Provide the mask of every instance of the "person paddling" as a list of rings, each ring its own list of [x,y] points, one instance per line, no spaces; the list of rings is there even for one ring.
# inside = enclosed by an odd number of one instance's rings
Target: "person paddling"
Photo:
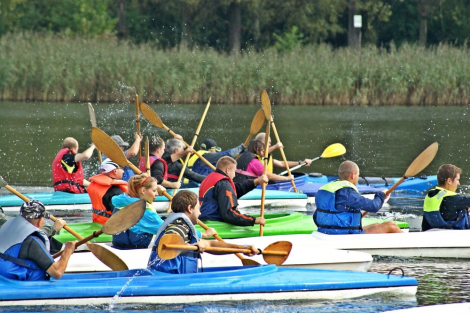
[[[376,223],[362,227],[361,209],[368,212],[378,212],[382,207],[385,196],[384,192],[377,192],[373,200],[368,199],[362,196],[358,191],[356,187],[360,173],[359,168],[356,163],[349,161],[345,161],[339,165],[338,174],[339,180],[327,184],[321,187],[315,197],[315,200],[317,208],[313,216],[313,219],[319,230],[317,231],[328,234],[352,234],[375,233],[400,233],[402,232],[396,224],[390,221],[382,223]]]
[[[424,201],[424,211],[422,225],[422,231],[433,229],[470,229],[468,213],[470,213],[470,197],[461,195],[455,192],[460,184],[460,177],[462,170],[456,166],[451,164],[444,164],[439,167],[437,175],[438,185],[430,190],[427,194]]]
[[[248,246],[232,244],[220,241],[207,240],[201,239],[203,236],[194,226],[197,222],[200,215],[200,207],[197,195],[189,190],[180,190],[173,198],[171,205],[173,213],[168,216],[156,235],[156,240],[151,253],[148,264],[149,269],[173,274],[196,273],[198,270],[197,260],[200,258],[200,254],[204,252],[207,247],[233,248],[248,249],[252,250],[250,256],[260,253],[258,249],[253,246]],[[185,243],[189,245],[193,245],[198,247],[198,251],[189,251],[182,253],[173,259],[167,260],[162,260],[158,257],[157,250],[160,239],[167,234],[177,234],[183,238]],[[211,234],[217,234],[213,229]],[[218,252],[214,254],[222,254]]]
[[[20,209],[20,215],[7,221],[0,229],[0,266],[0,275],[11,279],[23,281],[33,281],[48,280],[52,277],[57,279],[61,278],[65,271],[71,254],[74,252],[76,241],[66,242],[61,258],[56,263],[50,254],[50,242],[46,233],[41,229],[44,225],[46,219],[50,216],[42,203],[36,200],[32,200],[22,205]]]
[[[112,203],[115,208],[113,213],[117,212],[122,208],[132,203],[142,199],[146,201],[146,209],[143,216],[139,222],[129,229],[113,236],[112,246],[119,249],[143,249],[148,247],[154,234],[156,234],[163,221],[153,207],[153,202],[157,195],[161,195],[167,189],[157,184],[155,177],[150,177],[145,173],[131,177],[128,182],[128,193],[119,195],[112,198]]]

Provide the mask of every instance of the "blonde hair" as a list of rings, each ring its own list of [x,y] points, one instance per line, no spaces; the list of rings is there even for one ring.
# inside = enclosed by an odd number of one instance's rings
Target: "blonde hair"
[[[153,177],[149,176],[145,173],[141,173],[143,174],[136,175],[131,177],[128,182],[128,192],[129,196],[139,198],[139,195],[138,190],[142,188],[149,189],[153,183],[153,182],[157,183],[157,180]]]
[[[217,161],[216,168],[221,170],[227,167],[232,164],[237,164],[237,161],[231,157],[229,156],[223,156]]]

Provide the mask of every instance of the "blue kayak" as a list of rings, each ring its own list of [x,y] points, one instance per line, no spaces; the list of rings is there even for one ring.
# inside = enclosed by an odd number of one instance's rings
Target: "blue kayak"
[[[185,303],[211,301],[266,300],[307,299],[342,299],[386,292],[387,295],[412,296],[417,292],[417,280],[409,277],[374,273],[312,269],[279,268],[274,265],[261,266],[205,268],[203,273],[189,274],[168,274],[144,269],[123,271],[74,274],[65,274],[60,280],[40,281],[15,281],[0,276],[0,306],[37,305],[84,305],[110,303],[112,299],[119,303]]]

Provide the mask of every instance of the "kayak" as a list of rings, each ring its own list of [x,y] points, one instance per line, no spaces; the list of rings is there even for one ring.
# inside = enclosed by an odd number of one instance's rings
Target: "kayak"
[[[224,301],[303,299],[307,300],[324,299],[341,299],[380,294],[402,297],[415,296],[417,289],[417,280],[409,277],[365,272],[351,272],[315,269],[278,268],[274,265],[267,266],[210,268],[205,268],[203,273],[185,274],[169,274],[142,269],[113,272],[66,274],[59,280],[41,281],[15,281],[0,276],[0,306],[61,305],[85,305],[133,303],[186,303]]]
[[[281,267],[309,268],[342,270],[355,271],[367,271],[369,270],[373,260],[371,255],[367,253],[326,248],[311,249],[303,244],[297,242],[293,242],[293,246],[288,258]],[[108,271],[112,270],[100,261],[90,252],[81,251],[73,254],[69,260],[66,272],[85,272]],[[123,261],[124,261],[129,269],[145,268],[150,257],[151,249],[118,250],[102,243],[99,244],[110,250]],[[219,255],[213,255],[209,253],[203,253],[200,268],[230,266],[240,266],[243,264],[235,254]],[[250,244],[254,243],[256,247],[262,249],[274,242],[268,237],[257,237],[255,243],[250,240]],[[256,258],[257,263],[266,264],[262,258]],[[247,245],[247,239],[241,239],[242,243]],[[263,243],[261,238],[266,238]]]
[[[440,313],[444,312],[461,313],[466,313],[470,312],[470,303],[452,303],[448,304],[428,305],[427,306],[413,307],[409,308],[390,311],[386,311],[389,313]]]
[[[312,215],[307,215],[300,213],[279,213],[275,214],[265,214],[266,224],[263,228],[263,235],[267,236],[297,234],[309,234],[317,230],[317,228],[313,221]],[[239,226],[217,221],[206,221],[205,224],[209,227],[216,229],[219,236],[223,238],[238,238],[255,237],[259,236],[259,225],[251,226]],[[72,223],[67,225],[83,237],[87,237],[102,228],[102,225],[97,223]],[[64,229],[62,229],[59,234],[55,234],[54,238],[62,242],[76,240],[73,236]],[[96,242],[112,242],[112,235],[102,234],[91,241]],[[386,220],[369,218],[362,218],[363,225],[369,225],[375,223],[385,222]],[[408,223],[399,221],[394,221],[399,227],[404,229],[408,228]],[[202,232],[204,231],[200,226],[196,225],[196,228]]]
[[[437,175],[431,175],[427,176],[414,177],[410,177],[405,180],[394,190],[408,192],[423,192],[437,185]],[[324,184],[338,179],[338,176],[330,175],[323,175],[320,173],[310,173],[306,174],[304,173],[294,172],[294,182],[299,191],[307,194],[303,186],[309,183],[320,184]],[[358,189],[367,187],[378,188],[381,190],[389,188],[401,179],[401,177],[360,177],[358,183]],[[292,185],[290,181],[278,181],[280,182],[270,183],[267,187],[268,190],[279,190],[288,191],[292,190]],[[257,188],[261,188],[259,185]]]
[[[30,199],[35,199],[41,201],[51,211],[69,211],[78,212],[82,211],[91,212],[91,201],[88,194],[75,194],[58,191],[59,192],[31,193],[24,195]],[[275,190],[268,190],[265,196],[265,204],[269,207],[288,207],[293,210],[298,211],[306,211],[307,201],[307,195],[291,192]],[[261,201],[261,190],[255,189],[239,198],[239,208],[259,206]],[[6,212],[18,212],[23,200],[14,195],[0,196],[0,206]],[[166,212],[170,201],[165,196],[157,196],[154,202],[154,208],[159,212]],[[198,188],[188,188],[192,191],[198,194]],[[168,190],[168,194],[172,195],[174,190]]]

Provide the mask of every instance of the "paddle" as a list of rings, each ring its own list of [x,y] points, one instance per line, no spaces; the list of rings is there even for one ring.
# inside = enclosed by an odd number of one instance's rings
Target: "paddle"
[[[136,88],[134,88],[135,97],[135,101],[136,119],[136,130],[139,136],[141,135],[140,126],[140,121],[139,102],[139,98],[137,93],[136,92]],[[139,144],[139,160],[140,160],[142,155],[140,143]]]
[[[343,155],[346,153],[346,148],[340,143],[335,143],[330,145],[323,151],[322,155],[313,159],[312,158],[312,162],[318,160],[318,159],[335,157]],[[294,167],[290,168],[290,171],[293,171],[303,166],[307,163],[303,163]],[[278,175],[284,175],[288,172],[286,171],[283,172]]]
[[[109,218],[100,230],[96,231],[92,234],[76,243],[75,248],[99,236],[103,233],[110,235],[113,235],[124,231],[130,228],[139,222],[143,215],[146,209],[146,200],[139,200],[126,206],[115,213]],[[63,251],[60,251],[52,256],[56,258],[61,255]],[[105,250],[110,252],[112,251],[105,249],[107,248],[101,247]],[[126,267],[127,270],[127,264]]]
[[[90,120],[91,120],[92,127],[97,127],[96,118],[95,113],[93,107],[91,103],[88,103],[89,112],[90,116]],[[99,149],[97,149],[98,159],[101,166],[102,160],[101,153]]]
[[[124,153],[116,142],[108,135],[100,129],[96,127],[92,127],[91,132],[91,137],[93,142],[97,148],[101,151],[114,162],[118,164],[119,166],[123,167],[129,165],[132,170],[137,174],[140,174],[141,172],[138,168],[127,159]]]
[[[177,257],[181,252],[186,250],[197,251],[199,247],[192,245],[186,245],[183,238],[177,234],[167,234],[162,236],[159,243],[157,251],[159,258],[163,260],[168,260]],[[278,266],[283,264],[289,255],[293,245],[287,241],[279,241],[267,246],[264,250],[260,250],[260,254],[262,254],[266,263],[270,264],[274,264]],[[252,252],[250,249],[226,248],[212,247],[207,247],[205,251],[223,252],[232,253],[246,253],[248,254]]]
[[[156,127],[165,129],[167,131],[173,136],[177,135],[176,134],[164,124],[154,110],[153,110],[146,104],[142,102],[140,102],[140,109],[143,116]],[[200,154],[196,151],[193,152],[205,163],[212,169],[215,171],[216,169],[214,165],[213,165],[209,162]],[[190,146],[184,141],[183,142],[187,148],[188,147]]]
[[[271,123],[274,134],[276,138],[277,142],[281,142],[274,123],[273,118],[271,114],[271,104],[267,93],[264,89],[261,93],[261,102],[264,113],[267,120]],[[283,147],[280,147],[280,151],[287,171],[288,175],[291,176],[291,183],[293,187],[294,192],[298,193],[298,191],[295,185],[294,179],[291,175],[287,160],[284,153]],[[264,139],[268,141],[268,138]]]
[[[126,270],[128,269],[127,265],[116,255],[111,251],[99,245],[92,243],[87,243],[88,247],[91,252],[103,263],[112,269],[113,271]],[[0,186],[5,188],[26,202],[31,201],[25,196],[12,187],[8,185],[1,175],[0,177]],[[66,225],[63,228],[80,240],[84,238],[72,229]],[[52,215],[50,215],[50,219],[55,222],[57,219]]]
[[[406,178],[411,177],[416,175],[427,167],[432,161],[437,153],[438,149],[438,144],[439,143],[435,142],[428,146],[425,150],[419,154],[409,166],[402,178],[393,185],[385,194],[385,198],[389,196]],[[362,215],[363,218],[368,212],[364,212]]]
[[[268,157],[270,129],[270,124],[268,121],[266,128],[265,140],[264,153],[264,158],[263,163],[264,161],[264,166],[263,175],[267,175]],[[262,186],[261,207],[260,217],[264,219],[265,198],[266,189],[267,183],[263,182]],[[263,225],[260,224],[260,231],[259,236],[263,236]]]
[[[148,137],[146,137],[145,146],[145,157],[146,167],[146,171],[149,177],[150,176],[151,176],[150,168],[149,151],[149,142]]]
[[[190,146],[194,147],[195,144],[201,128],[206,116],[210,106],[211,98],[209,98],[209,100],[207,104],[204,112],[199,123],[192,141]],[[188,163],[191,156],[192,155],[188,154],[187,153],[185,161],[182,167],[180,174],[178,178],[177,183],[181,182],[184,175],[184,173]],[[167,209],[167,213],[171,213],[171,199],[169,205]],[[174,193],[174,194],[177,192],[178,188],[175,188]]]
[[[243,265],[245,266],[250,265],[260,265],[259,263],[251,259],[244,258],[241,254],[237,253],[235,255],[241,260]],[[198,220],[198,225],[202,227],[205,230],[209,229],[208,228],[202,221]],[[172,200],[172,196],[170,195],[165,191],[163,194],[165,197],[171,201]],[[219,241],[224,242],[224,240],[217,234],[213,236]]]
[[[252,121],[250,129],[250,133],[244,143],[245,148],[248,144],[253,135],[257,134],[261,128],[264,123],[265,119],[264,113],[262,108],[260,108],[256,113]],[[237,160],[240,154],[240,152],[236,157]]]

